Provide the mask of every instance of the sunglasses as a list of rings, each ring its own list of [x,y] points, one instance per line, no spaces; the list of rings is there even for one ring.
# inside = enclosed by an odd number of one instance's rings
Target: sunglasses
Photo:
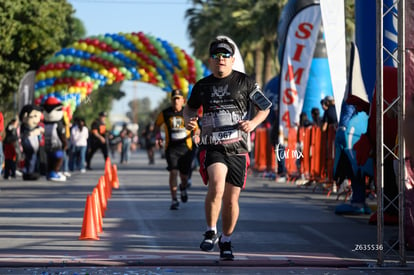
[[[218,54],[213,54],[212,53],[211,58],[216,60],[220,59],[220,57],[224,58],[226,59],[231,57],[232,55],[229,53],[216,53]]]

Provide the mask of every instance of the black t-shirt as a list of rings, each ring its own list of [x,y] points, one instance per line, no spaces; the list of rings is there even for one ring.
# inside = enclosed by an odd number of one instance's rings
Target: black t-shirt
[[[191,109],[198,109],[201,105],[203,108],[203,116],[201,120],[202,129],[200,146],[206,147],[208,149],[221,150],[226,153],[231,154],[245,153],[248,152],[247,141],[247,134],[239,129],[239,121],[249,119],[249,113],[250,103],[249,94],[255,89],[257,85],[254,80],[250,78],[245,74],[234,70],[227,78],[216,78],[212,74],[197,82],[193,88],[192,92],[187,104]]]
[[[326,122],[330,125],[332,124],[336,125],[338,122],[335,106],[334,105],[330,105],[326,111],[325,111],[322,119],[323,123]]]
[[[165,147],[168,148],[171,146],[186,145],[188,149],[192,149],[192,142],[191,131],[186,130],[185,126],[183,112],[183,108],[179,111],[174,111],[173,107],[168,107],[161,112],[156,119],[155,124],[158,126],[164,125],[165,135],[166,140]]]
[[[91,131],[92,133],[97,132],[101,135],[105,137],[106,133],[106,124],[101,122],[98,118],[97,120],[93,121],[92,125],[91,126]],[[94,142],[101,143],[99,139],[93,134],[91,135],[90,135],[92,142]]]

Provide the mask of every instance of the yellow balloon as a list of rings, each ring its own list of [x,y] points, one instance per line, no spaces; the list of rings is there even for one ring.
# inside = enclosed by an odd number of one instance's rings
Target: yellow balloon
[[[142,51],[144,48],[144,44],[143,46],[142,42],[138,41],[136,46],[137,46],[138,49]]]
[[[87,51],[90,53],[94,53],[95,51],[95,47],[91,45],[88,45],[87,47]]]
[[[184,97],[186,100],[188,93],[188,86],[186,90],[183,90]]]
[[[54,76],[54,72],[51,70],[50,70],[46,72],[46,77],[49,78],[53,78]]]
[[[187,62],[185,60],[181,59],[180,58],[179,63],[180,67],[185,70],[187,69]]]
[[[106,84],[111,85],[113,84],[113,80],[109,78],[108,77],[107,82]]]
[[[36,75],[36,80],[44,80],[46,78],[46,74],[43,72],[41,72]]]
[[[136,42],[139,41],[138,37],[134,35],[131,35],[130,39],[134,44],[138,43]]]
[[[108,71],[105,69],[100,69],[99,72],[100,74],[106,77],[108,76]]]
[[[151,66],[148,67],[150,68],[148,68],[150,72],[154,73],[153,74],[157,73],[157,71],[155,67]]]
[[[85,42],[81,42],[83,43],[80,43],[80,48],[82,51],[86,51],[88,47],[88,46]]]
[[[141,68],[139,70],[138,68],[138,72],[140,73],[140,75],[146,74],[145,70]]]
[[[104,68],[101,64],[97,63],[92,63],[91,66],[91,68],[98,71],[103,68]]]
[[[116,77],[115,77],[113,73],[109,72],[108,71],[108,76],[107,77],[113,81],[113,79],[114,81]]]
[[[180,85],[181,86],[183,90],[188,90],[188,81],[184,78],[180,77],[179,79]]]
[[[60,77],[65,70],[63,69],[59,70],[55,70],[55,77]]]
[[[66,112],[64,112],[63,117],[65,124],[66,125],[70,125],[69,117],[68,116]]]
[[[143,76],[141,77],[142,81],[147,82],[149,81],[149,76],[145,73],[141,75]]]

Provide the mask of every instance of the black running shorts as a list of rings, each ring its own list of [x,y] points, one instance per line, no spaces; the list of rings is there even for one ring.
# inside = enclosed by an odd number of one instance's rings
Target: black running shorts
[[[226,177],[226,182],[230,183],[234,185],[243,189],[245,188],[246,180],[247,176],[248,168],[250,164],[250,159],[248,153],[239,154],[233,155],[227,155],[223,152],[210,150],[205,150],[200,153],[200,173],[202,177],[205,184],[208,184],[207,167],[214,163],[220,162],[224,164],[228,167],[228,171]]]
[[[192,159],[192,151],[187,147],[185,143],[174,146],[169,146],[166,151],[167,170],[169,171],[177,169],[178,170],[183,174],[188,174],[191,168]]]

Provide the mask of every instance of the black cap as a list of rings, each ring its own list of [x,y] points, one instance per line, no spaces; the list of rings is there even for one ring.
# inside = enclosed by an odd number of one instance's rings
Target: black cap
[[[176,89],[172,91],[171,94],[171,98],[181,97],[185,97],[184,96],[181,90],[177,89]]]
[[[229,53],[232,55],[234,55],[234,45],[226,39],[220,39],[213,41],[210,45],[210,54],[223,53]]]
[[[99,113],[99,116],[107,117],[107,112],[103,111]]]

